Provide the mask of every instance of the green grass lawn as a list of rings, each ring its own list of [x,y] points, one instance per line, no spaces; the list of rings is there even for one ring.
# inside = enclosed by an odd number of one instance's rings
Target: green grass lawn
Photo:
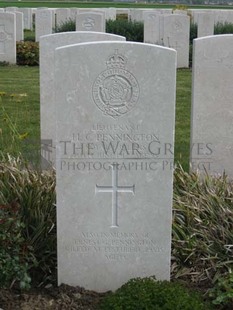
[[[39,67],[30,67],[6,66],[4,67],[0,67],[0,149],[5,153],[9,153],[15,156],[21,152],[25,155],[28,155],[30,149],[39,150],[39,134],[40,130],[39,117]]]
[[[39,152],[40,123],[39,96],[39,67],[14,66],[0,66],[0,150],[4,153],[9,153],[15,156],[21,153],[27,158],[38,156]],[[190,113],[191,91],[191,71],[187,69],[185,70],[178,70],[177,79],[177,93],[176,116],[176,128],[175,159],[181,163],[184,169],[188,169],[189,148],[190,130]]]

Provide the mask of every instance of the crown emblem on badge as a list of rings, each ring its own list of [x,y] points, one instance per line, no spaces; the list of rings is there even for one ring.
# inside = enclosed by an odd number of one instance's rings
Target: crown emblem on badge
[[[122,55],[118,53],[118,50],[115,50],[115,53],[109,57],[106,63],[107,67],[110,68],[124,68],[126,64],[126,58]]]

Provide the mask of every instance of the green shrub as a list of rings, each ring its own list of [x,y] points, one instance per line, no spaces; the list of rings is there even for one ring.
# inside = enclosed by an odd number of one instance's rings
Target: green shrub
[[[218,22],[214,27],[214,33],[215,35],[220,34],[233,34],[233,23],[222,23]]]
[[[193,43],[193,40],[197,38],[197,25],[196,23],[192,23],[191,21],[190,28],[190,45],[194,44]]]
[[[17,42],[16,46],[17,50],[17,64],[20,65],[25,65],[34,66],[39,64],[39,43],[37,42],[30,42],[24,41],[26,42]]]
[[[0,61],[0,66],[5,66],[3,67],[8,66],[9,66],[9,62],[4,61]]]
[[[190,28],[190,38],[189,53],[189,67],[192,67],[192,62],[193,46],[193,40],[197,38],[197,24],[192,22],[191,21]]]
[[[55,32],[59,33],[60,32],[64,32],[75,31],[76,29],[76,25],[75,20],[71,19],[69,19],[69,20],[60,24],[56,26],[55,31]]]
[[[9,204],[5,205],[0,205],[0,288],[8,288],[14,285],[16,285],[22,288],[30,288],[30,284],[31,280],[29,273],[30,266],[35,264],[35,261],[31,253],[31,250],[24,237],[22,232],[25,227],[22,220],[21,211],[21,207],[15,200]]]
[[[33,254],[34,260],[28,262],[28,267],[29,275],[33,280],[33,284],[46,283],[56,279],[54,275],[56,270],[56,223],[55,192],[55,176],[53,171],[49,172],[40,172],[33,170],[26,166],[22,160],[9,157],[7,158],[2,156],[0,164],[0,204],[8,205],[12,201],[17,200],[20,207],[19,213],[20,223],[20,238],[16,240],[14,246],[21,249],[22,243],[27,245]],[[22,261],[27,261],[27,252],[20,252]],[[24,259],[24,253],[26,256]]]
[[[112,33],[118,35],[125,36],[127,41],[143,42],[143,23],[141,22],[134,22],[123,19],[118,19],[114,21],[112,20],[107,20],[106,23],[106,33]],[[56,27],[55,32],[60,32],[75,31],[75,21],[71,19],[61,24]]]
[[[108,33],[112,33],[118,35],[125,36],[127,41],[143,42],[143,23],[141,22],[131,21],[125,20],[121,19],[123,20],[114,20],[116,21],[108,20],[106,23],[106,32]]]
[[[226,306],[230,309],[233,309],[233,273],[228,273],[227,275],[217,278],[217,280],[214,287],[210,290],[209,294],[210,296],[213,300],[213,304],[218,305]]]
[[[190,292],[184,287],[179,284],[165,281],[157,281],[152,277],[148,278],[140,278],[132,279],[125,284],[115,292],[105,297],[100,307],[101,310],[174,310],[207,310],[208,306],[202,301],[200,296],[195,292]]]

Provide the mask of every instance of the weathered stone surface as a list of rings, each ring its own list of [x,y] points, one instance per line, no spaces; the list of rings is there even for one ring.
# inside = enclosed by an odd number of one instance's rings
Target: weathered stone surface
[[[59,8],[61,9],[56,9],[56,26],[60,26],[66,22],[70,20],[71,16],[71,14],[70,9],[66,8]]]
[[[144,23],[144,42],[147,43],[156,44],[160,44],[160,13],[157,13],[153,11],[149,12],[150,11],[147,11],[143,13]]]
[[[40,104],[41,122],[40,120],[41,128],[42,156],[44,159],[42,166],[44,168],[55,165],[55,156],[56,124],[56,119],[55,114],[56,108],[54,82],[54,56],[55,48],[67,45],[93,41],[103,41],[107,40],[116,41],[125,41],[124,37],[111,34],[94,32],[67,32],[63,33],[59,33],[46,36],[40,37]]]
[[[212,13],[197,13],[197,36],[200,37],[209,36],[214,34],[214,14]]]
[[[53,14],[51,10],[47,9],[37,9],[35,15],[35,33],[36,41],[39,41],[40,37],[41,36],[45,35],[52,34],[52,23],[53,25],[52,14]]]
[[[8,62],[12,64],[16,64],[16,17],[14,13],[4,13],[0,12],[0,22],[1,20],[0,27],[0,61],[4,62]]]
[[[80,12],[82,13],[78,13],[76,17],[76,31],[88,31],[105,32],[105,13],[103,12]]]
[[[23,13],[19,12],[15,12],[16,18],[16,41],[23,41],[24,39],[24,32],[23,30],[24,28]]]
[[[172,185],[175,105],[176,54],[174,50],[153,45],[128,42],[94,42],[64,47],[55,50],[56,62],[55,67],[57,126],[57,159],[56,163],[57,189],[58,273],[59,282],[74,285],[80,285],[96,291],[115,290],[130,278],[155,275],[157,279],[169,279],[170,273]]]
[[[161,35],[161,39],[164,46],[168,47],[173,48],[177,51],[177,67],[182,68],[189,67],[189,44],[190,22],[190,17],[185,15],[172,14],[170,15],[162,15],[160,23],[161,31],[160,30]]]
[[[23,13],[23,17],[24,29],[28,29],[31,30],[33,29],[32,20],[32,9],[30,8],[21,8],[20,7],[19,12]]]
[[[233,93],[232,81],[233,77],[233,35],[219,35],[206,37],[194,40],[193,69],[192,107],[191,153],[191,168],[202,172],[206,171],[210,174],[221,174],[225,171],[229,176],[233,177],[233,144],[232,140],[233,132],[233,107],[232,103]]]

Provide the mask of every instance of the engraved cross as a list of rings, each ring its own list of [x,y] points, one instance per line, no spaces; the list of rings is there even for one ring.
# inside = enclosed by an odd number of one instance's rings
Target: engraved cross
[[[117,164],[113,164],[111,165],[112,169],[112,186],[100,186],[96,185],[95,189],[95,193],[112,193],[112,223],[111,227],[113,228],[119,226],[118,223],[118,193],[120,192],[135,193],[135,185],[129,186],[119,186],[118,183],[118,171]]]

